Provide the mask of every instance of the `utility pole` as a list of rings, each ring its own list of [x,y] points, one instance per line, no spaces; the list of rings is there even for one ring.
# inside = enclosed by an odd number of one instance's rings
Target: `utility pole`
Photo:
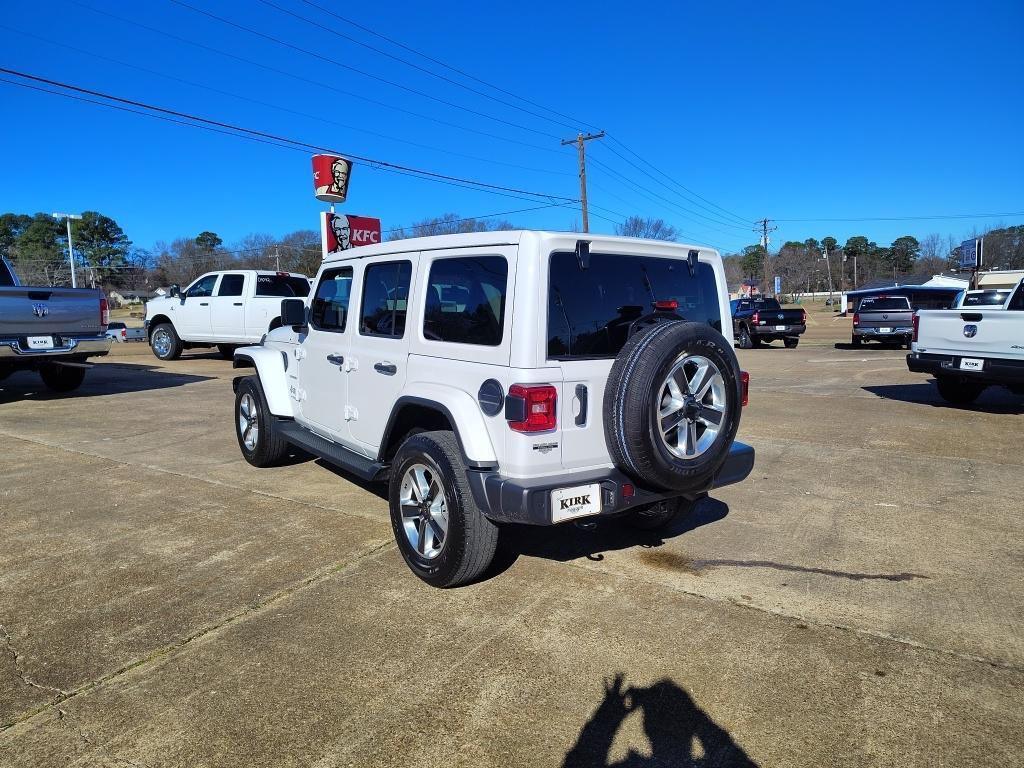
[[[768,248],[769,242],[769,233],[778,229],[778,227],[769,227],[770,220],[766,218],[758,221],[759,227],[754,229],[755,232],[760,232],[761,236],[761,245],[764,251],[764,260],[763,277],[765,285],[762,289],[762,296],[768,284],[769,258]]]
[[[831,272],[829,246],[827,244],[823,245],[824,257],[826,261],[828,277],[829,299],[831,300],[833,296],[833,285]]]
[[[591,140],[603,138],[606,132],[602,131],[600,133],[594,134],[587,134],[579,133],[575,139],[564,140],[560,141],[563,146],[573,144],[577,145],[578,153],[580,187],[582,215],[582,226],[583,232],[589,232],[589,227],[586,184],[585,153],[585,142]]]
[[[280,263],[280,259],[278,246],[275,246],[276,271],[281,272]]]
[[[68,248],[71,273],[71,278],[72,288],[77,288],[76,277],[71,228],[71,219],[81,220],[83,217],[77,214],[61,213],[52,213],[53,218],[65,218],[67,226]]]

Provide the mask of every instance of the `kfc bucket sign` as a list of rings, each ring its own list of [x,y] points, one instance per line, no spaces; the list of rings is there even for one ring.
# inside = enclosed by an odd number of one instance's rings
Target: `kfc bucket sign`
[[[381,224],[379,219],[368,217],[321,212],[321,223],[322,245],[324,258],[331,254],[337,254],[356,246],[367,245],[381,242]]]
[[[315,195],[318,200],[331,203],[343,203],[346,199],[352,167],[351,161],[341,157],[329,155],[313,155],[312,160],[312,166]]]

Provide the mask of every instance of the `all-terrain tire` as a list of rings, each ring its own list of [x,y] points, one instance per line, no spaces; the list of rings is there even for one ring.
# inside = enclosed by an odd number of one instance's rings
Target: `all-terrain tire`
[[[66,366],[54,363],[50,363],[41,367],[39,371],[44,384],[50,389],[56,392],[64,393],[76,390],[83,383],[86,372],[85,368]]]
[[[648,531],[654,531],[666,528],[680,518],[692,515],[696,508],[699,500],[692,500],[681,497],[666,499],[629,512],[621,518],[621,522],[631,528]]]
[[[398,450],[391,468],[389,491],[390,514],[395,538],[404,560],[415,575],[430,585],[443,588],[463,585],[479,577],[492,562],[497,547],[499,528],[485,516],[475,501],[457,439],[452,431],[430,431],[416,434],[405,440]],[[438,514],[437,490],[441,490],[444,513],[443,538],[437,536],[440,520]],[[426,492],[417,489],[416,478],[420,470],[427,485]],[[421,516],[414,516],[417,506]]]
[[[154,356],[163,361],[167,361],[179,359],[185,346],[171,323],[161,323],[153,329],[150,338],[150,343]]]
[[[851,338],[851,342],[852,346],[856,347],[860,347],[862,342],[861,337],[854,334]]]
[[[288,444],[277,429],[276,418],[270,413],[258,376],[249,376],[240,381],[236,392],[234,414],[236,437],[243,456],[247,462],[254,466],[262,468],[274,465],[282,459],[288,450]]]
[[[799,338],[785,338],[784,341],[785,348],[789,349],[793,349],[797,347],[799,342]]]
[[[666,490],[689,491],[705,490],[726,459],[740,423],[741,388],[738,363],[731,344],[710,326],[695,322],[673,321],[660,323],[634,335],[622,349],[613,364],[605,390],[604,403],[606,444],[614,464],[642,485]]]
[[[745,325],[741,325],[738,336],[739,346],[742,349],[751,349],[754,345],[753,339]]]
[[[974,402],[985,389],[985,385],[962,381],[954,377],[941,376],[936,379],[939,394],[943,399],[952,404],[961,405],[966,405]]]

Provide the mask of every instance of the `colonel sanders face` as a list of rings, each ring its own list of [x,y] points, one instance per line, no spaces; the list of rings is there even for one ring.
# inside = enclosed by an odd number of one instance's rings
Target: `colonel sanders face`
[[[335,251],[348,250],[351,246],[350,224],[347,216],[343,215],[335,215],[331,220],[331,226],[336,242]]]
[[[331,171],[333,179],[333,183],[330,191],[341,195],[345,193],[349,172],[349,168],[348,164],[345,160],[339,159],[332,164]]]

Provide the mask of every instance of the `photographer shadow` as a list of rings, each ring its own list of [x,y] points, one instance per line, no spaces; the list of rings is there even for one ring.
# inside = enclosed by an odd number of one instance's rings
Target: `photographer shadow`
[[[718,725],[697,705],[686,691],[668,678],[643,688],[629,687],[623,690],[624,674],[618,673],[613,680],[605,682],[605,697],[581,731],[575,745],[566,755],[562,768],[710,768],[715,765],[742,768],[758,768],[756,764],[723,728]],[[643,719],[643,730],[650,744],[650,754],[646,755],[631,748],[622,760],[611,762],[611,751],[615,737],[624,722],[634,712],[640,712]]]

